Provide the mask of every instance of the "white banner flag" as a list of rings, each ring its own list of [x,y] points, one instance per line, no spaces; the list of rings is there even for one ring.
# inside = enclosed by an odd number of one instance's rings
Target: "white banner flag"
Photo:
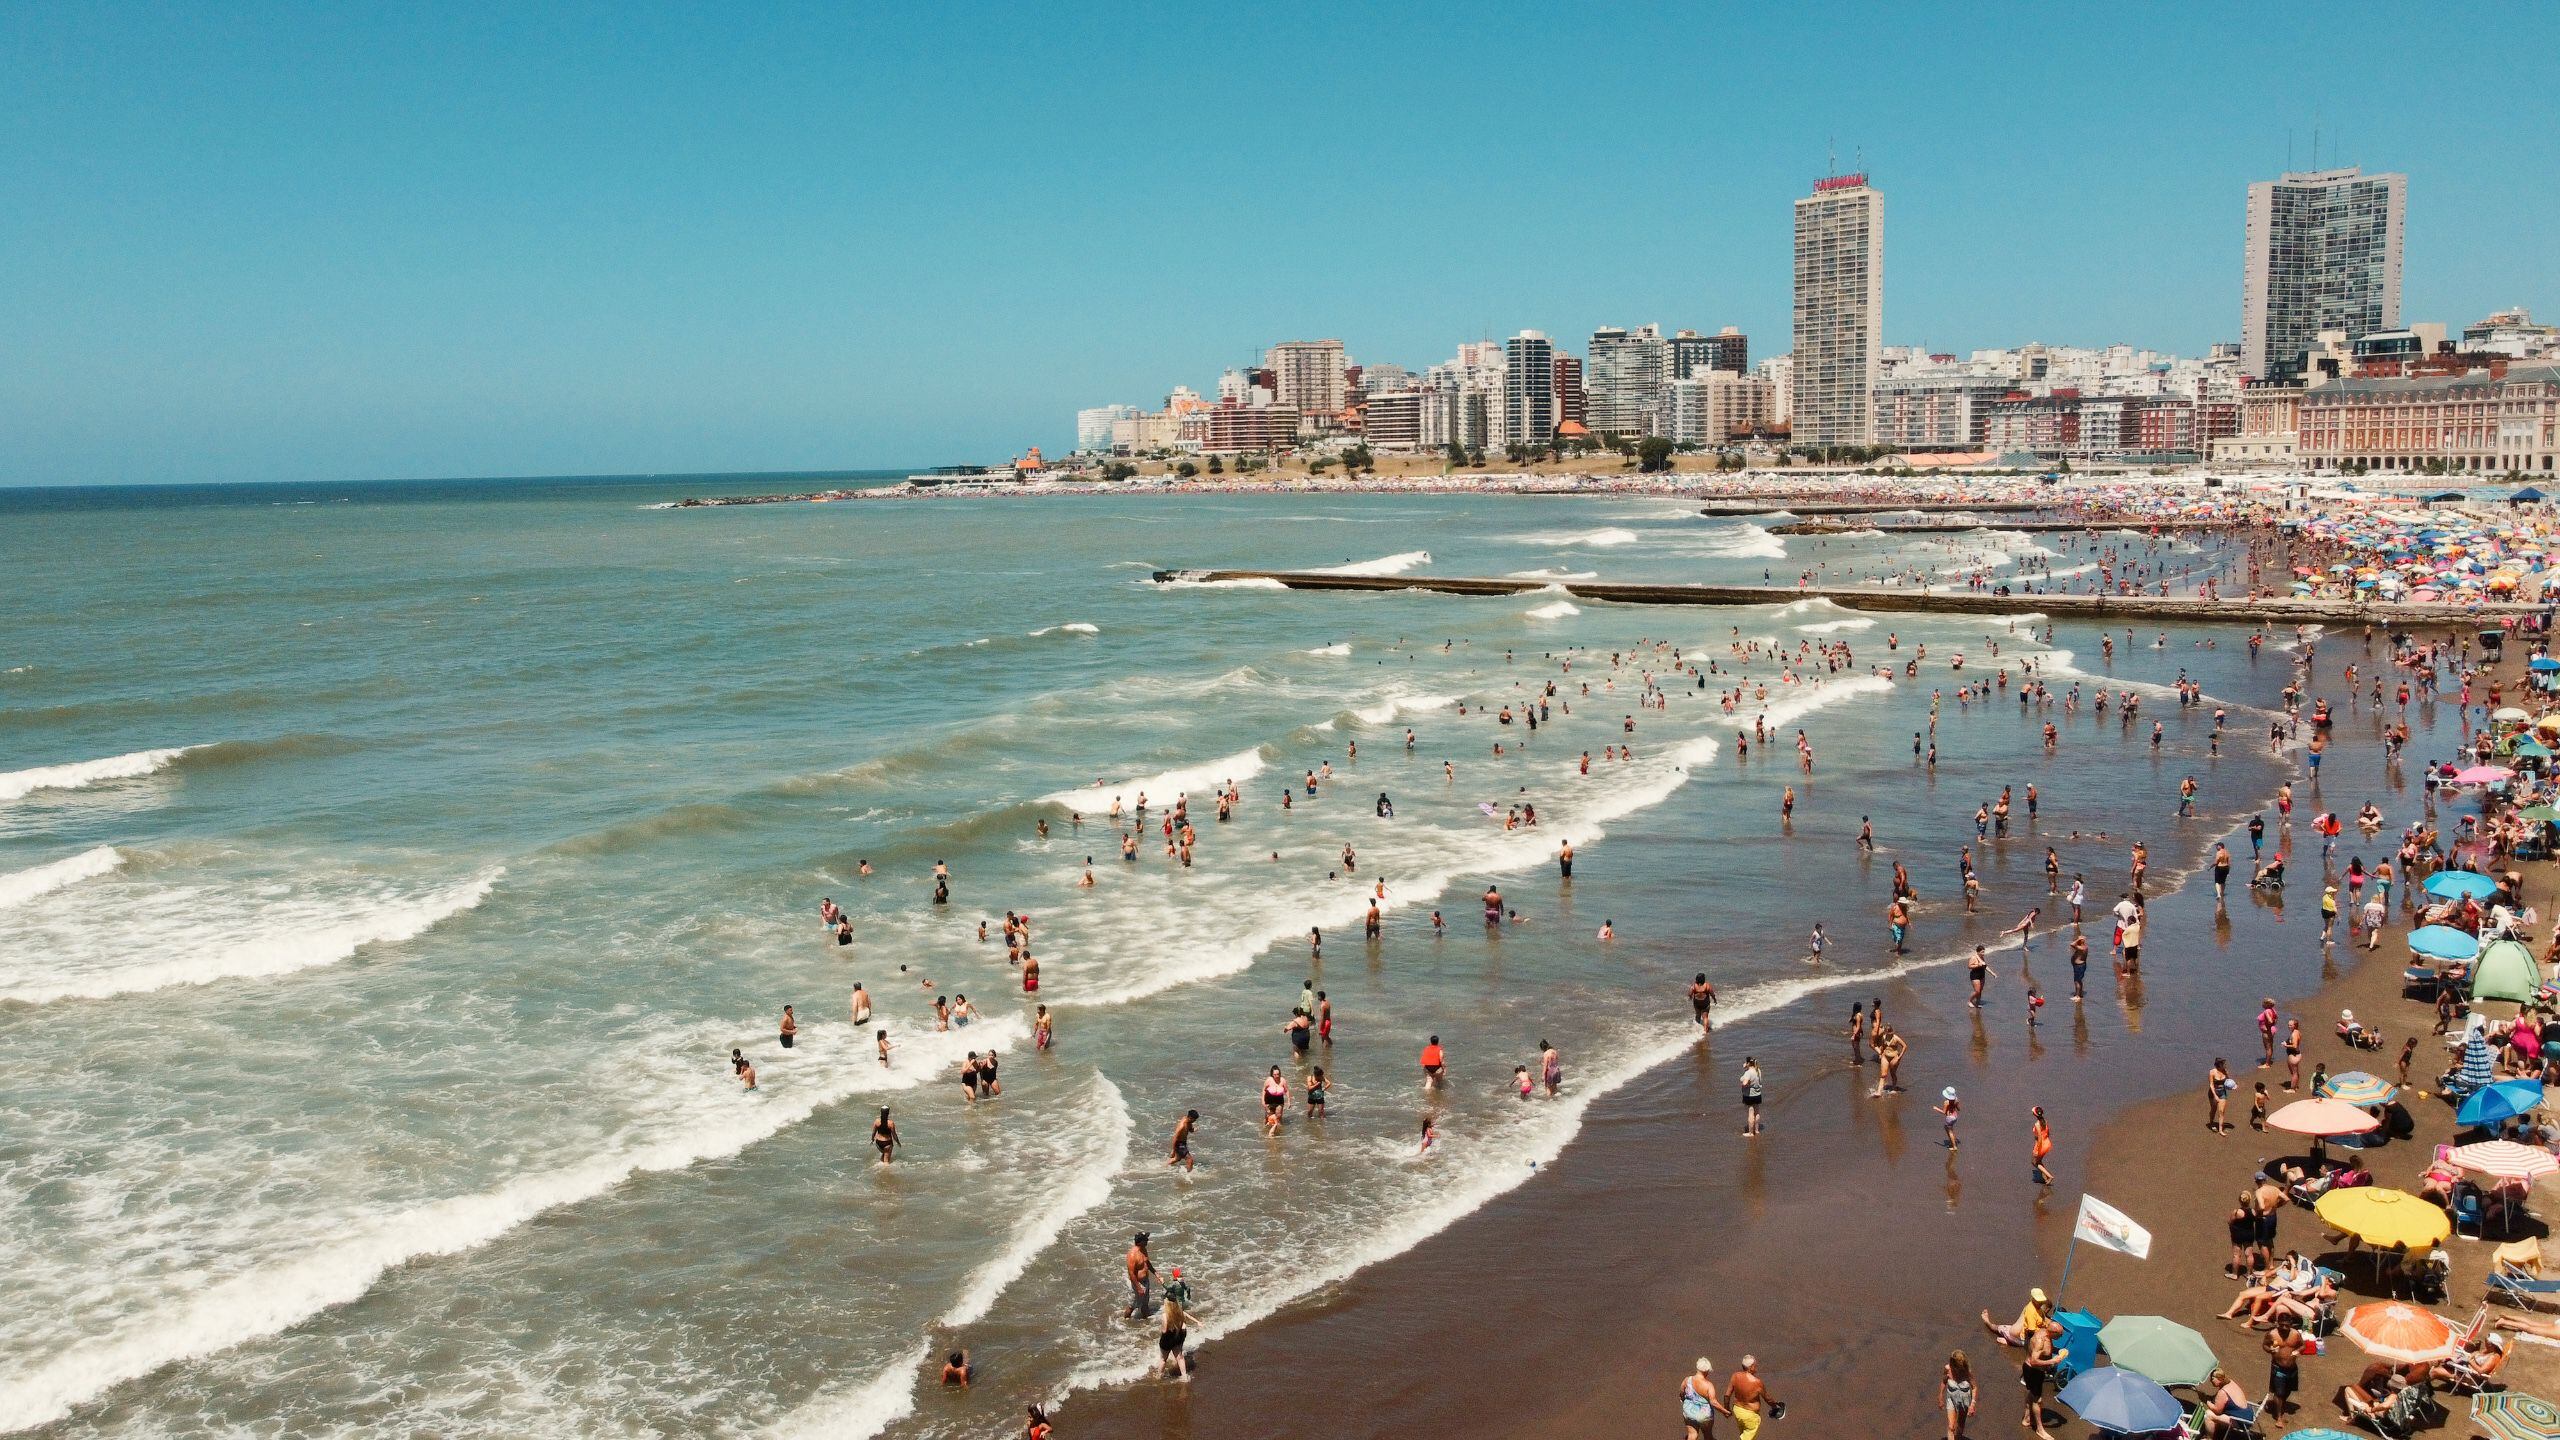
[[[2140,1259],[2147,1258],[2152,1238],[2150,1232],[2122,1212],[2093,1196],[2084,1193],[2074,1231],[2075,1238]]]

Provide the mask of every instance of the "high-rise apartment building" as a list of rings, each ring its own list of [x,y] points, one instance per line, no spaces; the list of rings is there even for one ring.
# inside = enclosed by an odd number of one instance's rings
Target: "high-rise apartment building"
[[[1541,332],[1525,330],[1505,341],[1500,442],[1504,444],[1543,446],[1551,442],[1559,419],[1555,383],[1555,355],[1552,341]]]
[[[2325,330],[2343,331],[2349,339],[2398,327],[2401,297],[2406,175],[2366,175],[2350,169],[2286,173],[2280,180],[2250,185],[2246,210],[2242,370],[2253,378],[2290,378],[2303,372],[2303,354]]]
[[[1266,367],[1274,374],[1275,403],[1294,407],[1304,416],[1336,416],[1344,408],[1346,389],[1346,362],[1343,344],[1338,338],[1313,341],[1288,341],[1272,346],[1266,356]]]
[[[1691,330],[1678,330],[1671,339],[1671,379],[1685,379],[1707,369],[1742,375],[1749,369],[1747,337],[1735,327],[1727,326],[1714,335],[1703,335]]]
[[[1596,433],[1640,435],[1652,433],[1663,390],[1671,376],[1671,346],[1658,325],[1648,324],[1631,331],[1617,327],[1601,327],[1592,333],[1586,370],[1587,426]]]
[[[1688,377],[1672,380],[1665,387],[1657,433],[1677,443],[1719,447],[1772,423],[1773,387],[1765,380],[1704,367]]]
[[[1587,395],[1581,358],[1559,352],[1554,359],[1555,386],[1559,429],[1568,423],[1588,427]]]
[[[1140,414],[1135,405],[1115,404],[1078,410],[1076,418],[1077,451],[1086,454],[1106,453],[1113,447],[1113,422]]]
[[[1871,442],[1871,391],[1880,371],[1883,298],[1883,200],[1862,173],[1817,180],[1812,194],[1795,202],[1792,437],[1800,445],[1863,445]]]

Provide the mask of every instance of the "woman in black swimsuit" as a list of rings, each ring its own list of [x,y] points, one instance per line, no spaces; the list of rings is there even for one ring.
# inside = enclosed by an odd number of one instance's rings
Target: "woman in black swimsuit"
[[[891,1109],[885,1106],[879,1110],[878,1117],[872,1129],[872,1141],[878,1152],[880,1164],[891,1164],[893,1152],[902,1143],[891,1117]]]

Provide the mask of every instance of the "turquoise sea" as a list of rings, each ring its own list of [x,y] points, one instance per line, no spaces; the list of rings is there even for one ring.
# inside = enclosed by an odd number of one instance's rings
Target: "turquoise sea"
[[[2102,555],[2192,568],[2198,555],[2163,542],[2007,534],[1791,541],[1676,499],[1214,496],[658,508],[705,485],[633,480],[0,493],[0,1020],[0,1431],[59,1435],[988,1435],[1014,1425],[1025,1402],[1141,1375],[1153,1338],[1120,1322],[1119,1255],[1136,1229],[1192,1281],[1210,1342],[1432,1234],[1558,1162],[1592,1100],[1692,1046],[1684,985],[1709,971],[1731,1017],[1847,1001],[1881,974],[1963,954],[1952,838],[2002,785],[2033,783],[2092,837],[2060,843],[2066,868],[2121,873],[2125,816],[2168,817],[2182,774],[2205,773],[2208,816],[2243,814],[2280,775],[2248,697],[2273,693],[2279,657],[2116,636],[2019,619],[1861,615],[1819,602],[1724,610],[1152,583],[1157,567],[1224,566],[1639,580],[2086,575]],[[1262,1075],[1303,1076],[1281,1028],[1306,982],[1335,1006],[1331,1115],[1261,1135]],[[1880,917],[1896,857],[1926,897],[1911,957],[1886,954]],[[1043,985],[1032,997],[979,924],[1027,912]],[[984,1373],[965,1405],[931,1394],[925,1357],[966,1344]],[[1995,891],[2042,893],[2040,844],[1982,854]],[[1520,1100],[1510,1080],[1549,1040],[1563,1057],[1562,1098]],[[966,1051],[1001,1053],[1002,1097],[971,1105],[953,1078]],[[2211,707],[2176,703],[2182,670],[2231,707],[2236,741],[2207,757]],[[2151,834],[2155,870],[2192,865],[2217,825]],[[1186,1107],[1202,1111],[1196,1175],[1167,1169],[1165,1138]],[[1153,827],[1181,794],[1201,835],[1186,869]],[[1155,808],[1130,862],[1107,811],[1144,791]],[[1414,1057],[1432,1033],[1449,1049],[1451,1085],[1426,1098]],[[894,1046],[885,1067],[847,1009],[858,980]],[[874,1165],[867,1137],[887,1105],[906,1142],[896,1166]],[[2142,697],[2137,727],[2084,703],[2099,686]],[[938,1032],[931,1000],[966,994],[982,1018]],[[2019,704],[2030,664],[2078,709]],[[821,931],[822,896],[852,915],[850,948]],[[1939,695],[1935,775],[1911,754]],[[1035,1002],[1052,1007],[1056,1048],[1031,1046]],[[1382,880],[1384,936],[1364,943],[1360,921]],[[1555,684],[1545,725],[1502,724]],[[1482,922],[1488,884],[1521,920]]]

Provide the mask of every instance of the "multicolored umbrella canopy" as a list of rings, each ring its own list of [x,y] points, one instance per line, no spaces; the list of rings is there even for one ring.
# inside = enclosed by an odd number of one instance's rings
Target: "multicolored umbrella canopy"
[[[2115,1365],[2131,1370],[2164,1386],[2197,1384],[2215,1369],[2219,1360],[2201,1333],[2158,1315],[2118,1316],[2100,1329],[2099,1342]]]
[[[2424,1308],[2398,1302],[2381,1302],[2358,1307],[2347,1314],[2339,1328],[2360,1347],[2378,1358],[2400,1365],[2445,1358],[2456,1349],[2453,1329],[2446,1321]]]
[[[2330,1077],[2323,1092],[2324,1097],[2346,1105],[2362,1108],[2387,1104],[2398,1095],[2398,1086],[2368,1072],[2352,1071]]]
[[[2495,1440],[2560,1440],[2560,1407],[2539,1397],[2512,1391],[2475,1395],[2472,1406],[2474,1427]]]
[[[2544,1175],[2560,1172],[2560,1159],[2539,1148],[2510,1141],[2489,1141],[2455,1147],[2449,1157],[2462,1169],[2504,1180],[2530,1181]]]
[[[2451,1219],[2440,1206],[2404,1191],[2373,1187],[2328,1190],[2314,1205],[2315,1212],[2324,1222],[2377,1248],[2401,1246],[2424,1247],[2441,1242],[2451,1234]]]

